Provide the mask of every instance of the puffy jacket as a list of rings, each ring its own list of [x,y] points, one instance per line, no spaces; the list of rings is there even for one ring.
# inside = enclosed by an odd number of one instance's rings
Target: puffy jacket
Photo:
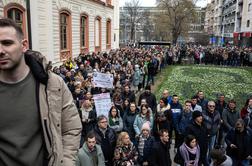
[[[93,157],[89,151],[89,150],[86,143],[85,142],[83,146],[80,150],[79,148],[78,156],[76,162],[76,166],[93,166]],[[96,151],[97,156],[98,164],[97,166],[105,166],[105,162],[102,150],[101,149],[100,145],[95,145]]]
[[[38,108],[40,112],[41,121],[42,125],[43,133],[45,144],[47,150],[48,164],[50,166],[71,166],[75,165],[75,160],[79,146],[80,142],[80,137],[82,128],[78,112],[73,100],[72,95],[61,77],[48,70],[48,64],[44,56],[37,52],[29,50],[25,52],[25,60],[37,82],[36,87],[36,92]]]

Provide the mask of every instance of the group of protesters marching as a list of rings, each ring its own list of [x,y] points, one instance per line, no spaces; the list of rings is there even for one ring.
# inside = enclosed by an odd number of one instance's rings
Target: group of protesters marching
[[[243,58],[251,55],[252,49],[211,48],[191,47],[174,47],[163,49],[159,47],[146,49],[142,48],[125,48],[111,51],[107,53],[80,54],[75,60],[69,59],[59,67],[54,67],[53,71],[64,79],[72,94],[79,111],[83,129],[82,130],[81,142],[76,164],[79,165],[94,165],[119,166],[138,165],[169,166],[174,162],[180,165],[192,166],[195,165],[232,165],[236,166],[243,165],[249,165],[252,154],[252,135],[251,131],[252,127],[252,99],[248,99],[241,111],[236,109],[236,100],[225,101],[225,95],[222,93],[216,101],[209,101],[204,97],[204,93],[200,91],[183,103],[179,103],[179,96],[175,94],[170,95],[168,89],[163,91],[162,95],[157,98],[151,91],[151,85],[154,85],[154,77],[159,71],[167,65],[178,63],[184,58],[193,58],[193,63],[210,63],[218,65],[251,65],[251,62],[239,59],[234,60],[234,56],[242,57],[242,54],[246,54]],[[112,99],[112,105],[107,114],[97,116],[93,94],[109,93]],[[93,74],[96,72],[108,74],[113,74],[114,79],[113,84],[113,88],[100,88],[95,86],[93,82]],[[171,150],[172,139],[175,139],[175,146]],[[224,52],[228,55],[227,61],[223,60]],[[171,158],[170,152],[176,153],[175,158]]]

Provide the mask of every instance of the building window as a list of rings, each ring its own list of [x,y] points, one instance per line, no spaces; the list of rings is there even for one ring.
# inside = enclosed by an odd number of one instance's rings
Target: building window
[[[247,27],[250,27],[250,20],[247,20]]]
[[[10,9],[7,11],[7,17],[13,20],[22,28],[23,24],[23,17],[22,19],[23,12],[18,9],[14,8]]]
[[[88,35],[89,35],[88,30],[88,16],[86,15],[81,15],[80,20],[80,40],[81,52],[87,52],[88,50],[88,44],[89,46],[88,41],[89,43],[88,38],[89,38]]]
[[[96,17],[95,22],[95,49],[96,53],[97,51],[101,51],[101,19],[100,17]]]
[[[107,20],[106,25],[106,41],[107,49],[110,49],[111,47],[111,20]]]
[[[248,10],[249,12],[252,11],[252,3],[249,3],[248,6]]]
[[[67,49],[67,43],[68,45],[67,41],[68,43],[67,39],[68,23],[68,15],[66,13],[62,13],[60,16],[60,36],[61,46],[61,50],[63,50]]]
[[[69,58],[70,57],[71,57],[71,38],[72,34],[71,29],[71,16],[70,12],[64,10],[60,12],[60,16],[59,20],[60,26],[60,55],[61,60],[64,60]]]
[[[4,8],[4,16],[15,21],[22,29],[25,37],[27,37],[26,32],[26,22],[25,9],[20,5],[15,3],[11,3],[7,5]]]

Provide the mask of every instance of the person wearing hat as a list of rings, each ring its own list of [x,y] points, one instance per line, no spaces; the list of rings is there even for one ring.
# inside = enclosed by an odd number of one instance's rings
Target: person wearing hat
[[[152,149],[154,142],[154,137],[152,136],[151,135],[150,123],[147,120],[142,126],[141,133],[138,138],[137,142],[137,146],[139,155],[139,157],[138,159],[140,164],[145,166],[150,165],[150,157]]]
[[[186,134],[184,135],[194,135],[196,139],[197,140],[201,151],[200,155],[199,164],[203,164],[205,166],[209,166],[208,159],[207,160],[208,144],[208,138],[207,129],[203,123],[203,116],[201,112],[197,110],[195,110],[192,115],[192,121],[188,126],[186,130]]]

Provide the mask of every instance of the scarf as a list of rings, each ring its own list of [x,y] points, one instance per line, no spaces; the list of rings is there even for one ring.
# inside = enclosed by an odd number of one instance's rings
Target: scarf
[[[198,166],[198,164],[200,156],[200,149],[198,145],[196,147],[192,148],[188,147],[184,142],[180,147],[179,149],[182,157],[184,160],[184,162],[185,166],[188,166],[189,165],[191,161],[189,157],[189,153],[196,155],[193,166]]]
[[[169,104],[165,107],[161,108],[159,103],[157,107],[157,112],[165,112],[165,111],[170,109],[170,104]]]
[[[252,108],[248,107],[247,110],[248,113],[252,113]]]

